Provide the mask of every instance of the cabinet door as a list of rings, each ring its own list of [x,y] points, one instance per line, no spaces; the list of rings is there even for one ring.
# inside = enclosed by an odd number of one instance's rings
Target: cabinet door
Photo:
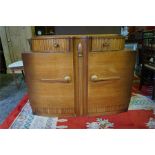
[[[62,116],[71,116],[75,115],[74,106],[74,84],[73,63],[73,53],[71,52],[65,52],[63,53],[23,53],[23,59],[25,70],[26,77],[26,81],[28,86],[28,89],[29,97],[33,112],[39,115]]]
[[[89,51],[88,58],[88,115],[107,114],[112,114],[125,111],[128,109],[128,105],[130,100],[131,93],[131,89],[133,74],[135,55],[133,52],[127,51],[113,51],[95,52]]]

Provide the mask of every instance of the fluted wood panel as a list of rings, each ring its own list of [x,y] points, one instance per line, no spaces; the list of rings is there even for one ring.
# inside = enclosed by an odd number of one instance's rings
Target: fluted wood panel
[[[70,50],[69,45],[69,41],[71,40],[67,39],[32,39],[32,50],[35,52],[66,52]]]
[[[104,37],[92,37],[91,43],[92,41],[91,47],[91,51],[96,51],[100,52],[107,51],[120,50],[124,49],[124,38],[117,38],[119,37],[115,38],[115,37],[113,38],[109,37],[111,38],[106,37],[108,38]]]
[[[42,106],[39,107],[39,106],[34,107],[32,104],[33,113],[38,115],[51,116],[59,116],[57,117],[62,116],[60,117],[65,116],[75,116],[74,112],[74,108],[65,108],[67,107],[63,108],[60,109],[60,107],[57,108],[50,105],[47,107],[49,108]]]

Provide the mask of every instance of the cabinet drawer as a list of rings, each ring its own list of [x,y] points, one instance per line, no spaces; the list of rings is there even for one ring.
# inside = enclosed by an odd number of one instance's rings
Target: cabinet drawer
[[[55,38],[57,39],[53,38],[55,39],[51,38],[53,39],[32,39],[32,50],[35,52],[66,52],[70,51],[69,42],[71,41],[68,39],[59,39]]]
[[[109,51],[116,50],[120,50],[124,49],[124,45],[125,41],[123,37],[115,38],[113,38],[109,37],[111,38],[96,37],[92,37],[91,42],[91,51],[94,52],[98,52],[107,51],[111,50]]]

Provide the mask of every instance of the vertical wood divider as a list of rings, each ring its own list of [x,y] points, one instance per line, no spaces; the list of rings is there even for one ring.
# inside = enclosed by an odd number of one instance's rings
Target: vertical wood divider
[[[90,41],[90,37],[85,37],[83,40],[83,47],[84,45],[83,50],[83,115],[85,115],[85,117],[88,113],[88,55],[90,46],[89,41]]]
[[[79,71],[78,67],[79,69],[78,64],[79,64],[78,61],[78,52],[77,50],[78,40],[75,38],[72,39],[73,51],[73,63],[74,77],[74,105],[75,109],[73,110],[75,110],[75,114],[78,116],[80,115],[79,104],[79,82],[78,69]]]
[[[82,38],[75,38],[74,42],[73,40],[74,46],[74,54],[73,58],[74,70],[75,90],[75,112],[77,116],[87,115],[87,109],[88,91],[88,37],[84,37]],[[81,44],[82,50],[82,56],[79,56],[78,50],[79,44]]]

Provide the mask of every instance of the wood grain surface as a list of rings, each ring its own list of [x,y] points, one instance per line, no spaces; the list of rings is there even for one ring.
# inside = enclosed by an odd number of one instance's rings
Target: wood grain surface
[[[135,59],[135,53],[128,50],[124,49],[124,38],[119,35],[113,35],[81,35],[49,36],[32,37],[32,46],[33,52],[22,53],[26,77],[26,81],[28,86],[28,91],[31,105],[34,113],[39,115],[58,116],[85,116],[111,114],[127,111],[130,99]]]

